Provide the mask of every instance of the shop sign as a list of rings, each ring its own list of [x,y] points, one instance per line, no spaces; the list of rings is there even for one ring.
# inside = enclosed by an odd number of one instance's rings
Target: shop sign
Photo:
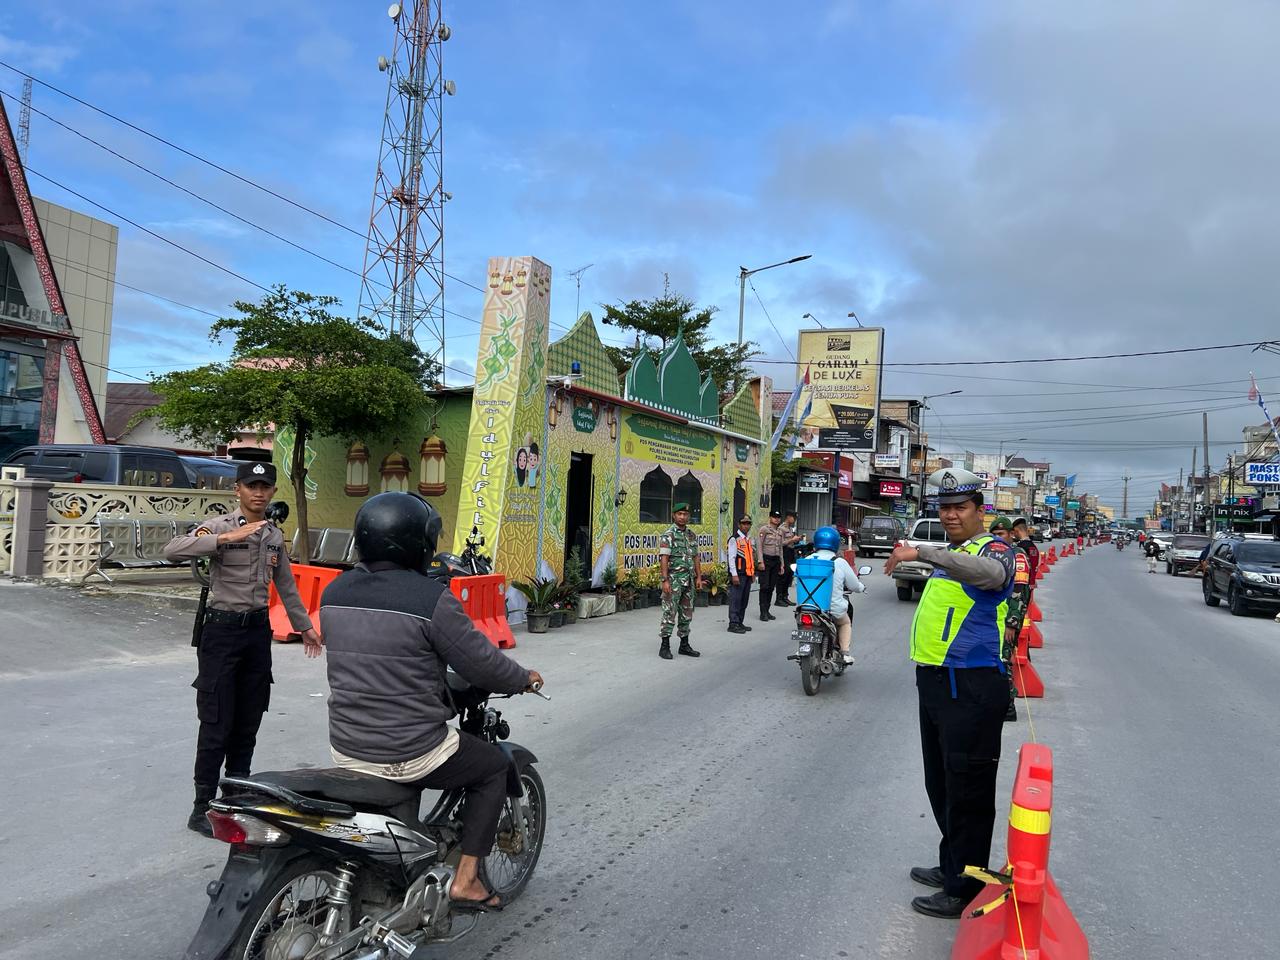
[[[799,440],[801,448],[843,451],[872,451],[875,446],[880,395],[883,331],[878,328],[800,331],[797,353],[797,378],[802,384],[796,407]]]
[[[591,405],[574,406],[572,417],[573,425],[578,432],[587,433],[594,433],[597,423],[597,414]]]
[[[1060,496],[1056,495],[1046,495],[1043,502],[1048,506],[1059,506],[1061,502]]]
[[[903,496],[904,490],[904,484],[897,481],[888,481],[882,480],[879,485],[881,498],[899,498]]]
[[[6,300],[0,300],[0,323],[5,323],[44,333],[63,334],[67,332],[68,320],[65,315],[55,314],[45,309],[16,303]]]
[[[1020,479],[1016,477],[1002,477],[998,477],[997,486],[1001,488],[1015,488],[1020,485]]]
[[[738,463],[743,463],[747,462],[749,455],[749,445],[738,441],[735,445],[735,457]]]
[[[1063,519],[1065,514],[1064,508],[1060,507],[1056,507],[1054,510],[1054,515],[1056,519]]]
[[[830,492],[830,475],[824,473],[804,472],[799,475],[798,488],[799,493],[817,493],[824,494]]]
[[[1280,484],[1280,461],[1253,461],[1245,463],[1245,484],[1252,486],[1257,485]]]
[[[852,470],[848,470],[841,468],[838,472],[838,488],[842,491],[850,492],[854,483]]]
[[[836,468],[836,454],[823,451],[806,451],[801,453],[801,459],[828,473],[834,472]]]
[[[891,512],[896,515],[909,515],[912,510],[912,505],[909,501],[903,500],[897,500],[892,504]]]
[[[900,469],[901,463],[901,456],[898,454],[873,454],[873,466],[878,469]]]
[[[1218,504],[1214,506],[1214,516],[1218,519],[1248,520],[1253,518],[1253,507],[1250,505],[1238,504]]]
[[[713,471],[717,469],[716,454],[719,443],[712,435],[682,424],[671,423],[639,413],[626,416],[622,448],[624,456],[670,466],[679,466],[694,470]]]
[[[1067,508],[1073,510],[1078,510],[1080,506],[1079,500],[1068,500],[1067,504]]]

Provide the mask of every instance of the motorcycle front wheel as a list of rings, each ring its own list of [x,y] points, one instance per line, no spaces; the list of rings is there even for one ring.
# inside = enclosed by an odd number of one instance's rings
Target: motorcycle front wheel
[[[524,797],[507,797],[499,822],[494,849],[480,864],[480,879],[492,891],[508,903],[517,898],[527,886],[539,859],[544,840],[546,820],[546,797],[544,784],[535,767],[530,764],[519,771]],[[520,819],[524,821],[524,833],[519,830]]]
[[[800,662],[800,666],[802,678],[802,685],[807,696],[817,695],[821,681],[821,657],[811,653],[803,656]]]
[[[338,883],[329,861],[313,856],[306,856],[292,862],[257,891],[244,911],[245,923],[226,957],[230,960],[275,960],[279,958],[304,957],[317,946],[329,909],[327,901]],[[350,905],[344,908],[334,935],[341,936],[351,929]]]

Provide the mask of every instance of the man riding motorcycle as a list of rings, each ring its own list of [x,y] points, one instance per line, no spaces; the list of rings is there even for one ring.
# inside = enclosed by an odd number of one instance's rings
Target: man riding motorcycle
[[[368,500],[355,515],[355,544],[362,562],[326,587],[319,612],[328,655],[330,744],[334,762],[341,767],[430,790],[466,789],[460,847],[462,855],[448,896],[457,908],[501,910],[504,905],[478,878],[479,862],[492,851],[506,790],[508,758],[500,748],[446,723],[456,712],[445,674],[448,666],[470,685],[495,693],[516,693],[542,686],[542,677],[505,656],[476,628],[444,581],[426,576],[442,525],[440,514],[417,494],[383,493]]]
[[[814,551],[812,557],[832,560],[834,565],[832,591],[829,612],[837,625],[837,639],[845,665],[853,664],[854,660],[850,652],[852,631],[849,603],[845,592],[862,593],[867,589],[851,566],[838,552],[842,544],[842,538],[834,526],[824,526],[815,531],[813,538]]]

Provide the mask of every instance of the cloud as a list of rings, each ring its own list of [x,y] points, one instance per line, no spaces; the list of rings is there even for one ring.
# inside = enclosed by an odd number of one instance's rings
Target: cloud
[[[51,44],[35,43],[0,34],[0,59],[18,64],[20,68],[35,74],[43,72],[58,72],[69,62],[79,55],[79,48],[63,43]]]

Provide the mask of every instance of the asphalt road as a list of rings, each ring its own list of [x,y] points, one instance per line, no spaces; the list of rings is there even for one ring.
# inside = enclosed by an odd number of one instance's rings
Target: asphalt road
[[[924,796],[906,630],[914,604],[899,602],[877,563],[869,594],[855,599],[855,668],[805,698],[790,653],[785,617],[742,638],[724,632],[726,607],[697,610],[693,640],[705,656],[666,662],[656,658],[657,610],[639,611],[519,640],[518,660],[545,673],[553,703],[523,698],[509,712],[514,738],[539,754],[552,812],[542,862],[525,897],[447,952],[453,959],[949,957],[955,924],[913,914],[908,866],[930,863],[937,838]],[[1049,692],[1030,706],[1036,737],[1056,751],[1052,870],[1099,958],[1221,956],[1276,956],[1280,934],[1269,872],[1280,844],[1274,789],[1280,762],[1280,624],[1204,607],[1195,578],[1147,574],[1140,553],[1106,547],[1057,565],[1040,590],[1047,646],[1033,654]],[[68,589],[0,585],[0,811],[0,959],[178,958],[204,909],[203,887],[220,869],[225,849],[186,831],[194,731],[189,614]],[[261,732],[257,768],[327,764],[324,668],[294,648],[277,648],[272,711]],[[994,860],[1000,861],[1017,746],[1031,735],[1024,705],[1021,720],[1006,726]]]

